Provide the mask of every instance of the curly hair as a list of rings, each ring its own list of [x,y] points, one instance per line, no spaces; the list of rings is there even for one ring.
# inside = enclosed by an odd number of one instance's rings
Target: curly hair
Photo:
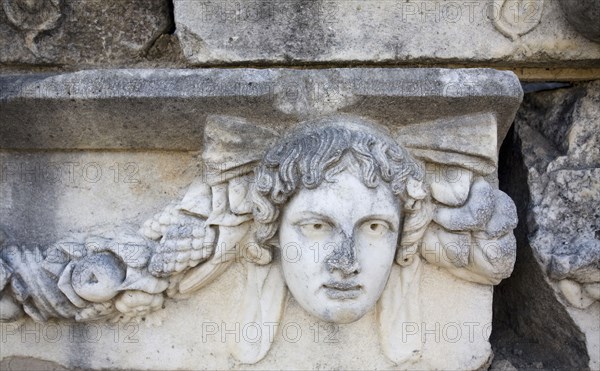
[[[421,186],[424,179],[424,170],[422,164],[416,161],[409,153],[373,124],[358,118],[337,116],[301,124],[300,128],[281,140],[266,154],[256,170],[255,182],[252,191],[253,211],[256,228],[255,239],[261,247],[270,249],[279,227],[280,209],[300,187],[314,189],[344,169],[347,165],[346,157],[358,167],[361,180],[368,188],[374,188],[383,183],[388,183],[393,193],[403,201],[404,209],[410,213],[417,200],[409,191],[407,185],[411,179]],[[421,199],[427,195],[422,191]],[[407,226],[405,219],[404,234]]]

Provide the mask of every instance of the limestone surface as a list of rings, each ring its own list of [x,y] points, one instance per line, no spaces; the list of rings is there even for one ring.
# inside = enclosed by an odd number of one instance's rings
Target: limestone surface
[[[144,58],[160,35],[167,33],[171,26],[168,3],[163,0],[138,0],[126,2],[118,1],[88,0],[84,1],[72,0],[2,0],[0,8],[0,64],[11,65],[36,65],[47,66],[76,65],[80,66],[99,65],[119,65],[125,63],[134,63]]]
[[[175,22],[184,57],[190,64],[239,63],[243,62],[270,63],[311,62],[316,63],[355,62],[380,63],[482,63],[508,66],[525,65],[596,66],[600,55],[600,45],[583,36],[569,24],[562,11],[560,1],[545,0],[483,0],[462,2],[439,0],[366,1],[350,0],[318,1],[297,0],[276,2],[272,1],[230,2],[219,1],[175,0]],[[564,3],[568,9],[583,16],[583,5]]]

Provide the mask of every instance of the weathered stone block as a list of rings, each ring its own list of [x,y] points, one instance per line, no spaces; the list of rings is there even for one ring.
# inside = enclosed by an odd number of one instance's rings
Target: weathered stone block
[[[113,1],[91,0],[82,1],[74,0],[2,0],[0,11],[0,63],[8,65],[46,65],[53,66],[76,65],[80,66],[99,65],[120,65],[126,63],[131,64],[142,60],[155,41],[172,27],[167,0],[153,0]]]
[[[481,0],[477,1],[411,0],[356,1],[352,0],[316,1],[295,0],[287,1],[254,1],[246,2],[175,0],[175,20],[184,55],[190,64],[239,63],[279,63],[308,62],[325,64],[342,62],[369,63],[436,63],[485,64],[499,66],[559,65],[564,66],[597,66],[600,58],[600,45],[581,36],[566,20],[557,1],[529,0]]]
[[[512,230],[517,223],[514,203],[496,187],[497,151],[523,95],[515,74],[491,70],[397,69],[286,70],[216,69],[212,70],[102,70],[50,75],[17,75],[1,77],[2,140],[1,225],[6,226],[0,240],[0,302],[4,337],[2,357],[39,357],[70,367],[93,368],[363,368],[476,369],[490,362],[492,287],[511,274],[516,251]]]

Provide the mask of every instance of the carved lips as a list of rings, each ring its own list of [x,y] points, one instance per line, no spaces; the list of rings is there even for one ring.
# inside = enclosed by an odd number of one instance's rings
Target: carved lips
[[[357,298],[362,292],[362,286],[353,282],[335,281],[330,281],[325,284],[321,287],[325,290],[325,294],[331,299],[338,300],[345,300]]]

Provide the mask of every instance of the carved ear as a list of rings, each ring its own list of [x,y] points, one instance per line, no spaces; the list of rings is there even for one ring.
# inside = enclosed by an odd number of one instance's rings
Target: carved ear
[[[401,266],[407,266],[412,264],[415,256],[419,254],[421,241],[425,232],[433,217],[435,207],[429,196],[423,199],[417,201],[408,209],[405,208],[406,215],[403,224],[403,229],[400,238],[400,248],[397,250],[395,259],[397,264]]]

